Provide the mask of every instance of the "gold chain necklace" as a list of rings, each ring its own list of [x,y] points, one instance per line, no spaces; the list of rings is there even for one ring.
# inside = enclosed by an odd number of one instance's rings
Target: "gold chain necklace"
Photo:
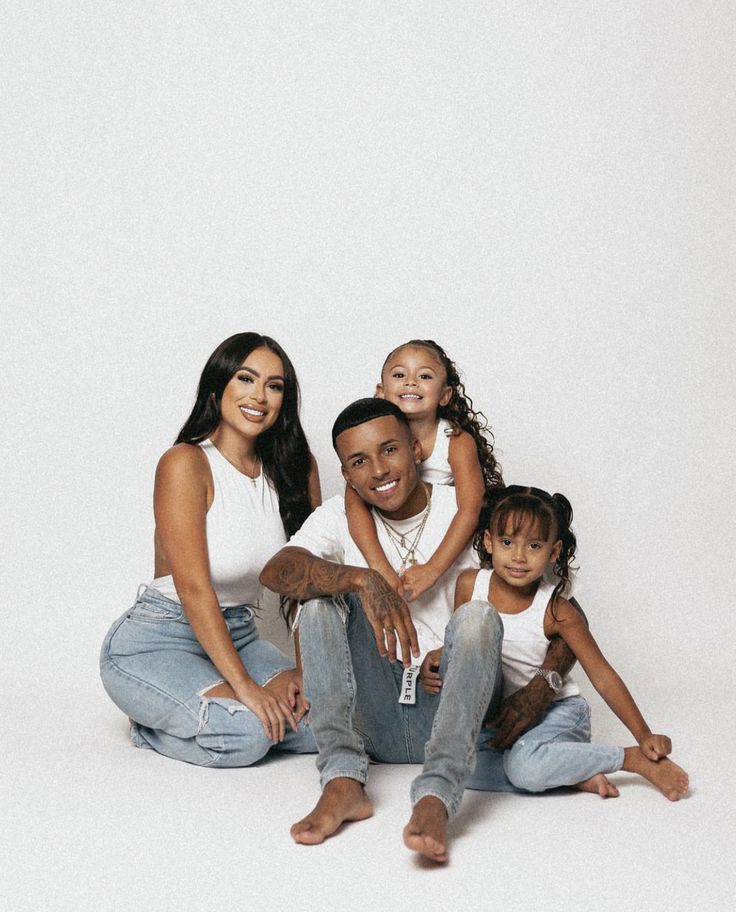
[[[415,553],[431,511],[431,495],[426,484],[422,483],[428,501],[422,516],[418,523],[409,530],[403,533],[388,523],[380,512],[376,512],[400,560],[399,574],[403,573],[408,567],[413,566],[418,562],[416,558]],[[414,532],[414,537],[410,544],[406,542]]]

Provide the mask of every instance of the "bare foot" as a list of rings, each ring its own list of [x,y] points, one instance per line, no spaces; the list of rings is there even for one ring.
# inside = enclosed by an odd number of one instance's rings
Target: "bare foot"
[[[403,834],[404,843],[410,849],[437,863],[445,863],[448,859],[447,840],[446,835],[448,814],[444,803],[439,799],[433,796],[425,796],[415,805],[409,822],[404,829]]]
[[[648,760],[638,747],[625,748],[623,770],[638,773],[653,784],[671,801],[676,801],[687,794],[689,782],[689,778],[686,772],[671,760],[664,758],[656,762]]]
[[[614,797],[619,797],[619,789],[611,783],[603,773],[599,773],[588,779],[577,783],[574,787],[579,790],[596,794],[603,798]]]
[[[373,815],[373,808],[364,791],[363,785],[355,779],[339,777],[327,783],[317,804],[312,812],[292,826],[290,832],[295,842],[302,844],[312,845],[321,843],[338,829],[343,822],[363,820]]]

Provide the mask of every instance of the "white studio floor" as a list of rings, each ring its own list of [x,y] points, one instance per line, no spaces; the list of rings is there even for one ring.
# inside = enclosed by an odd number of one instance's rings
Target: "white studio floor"
[[[320,847],[294,846],[288,826],[311,807],[318,794],[313,757],[280,757],[249,769],[216,771],[187,766],[129,746],[126,720],[109,701],[95,675],[97,631],[66,630],[67,637],[81,636],[83,647],[76,663],[48,663],[47,678],[8,703],[4,712],[3,868],[0,904],[7,910],[126,910],[301,909],[391,909],[401,902],[417,907],[457,906],[487,909],[613,910],[622,908],[727,910],[733,908],[733,793],[728,744],[733,746],[733,723],[722,706],[699,707],[682,701],[677,714],[668,699],[669,730],[681,748],[675,756],[691,774],[692,792],[688,799],[671,805],[650,786],[623,773],[614,777],[622,797],[604,801],[586,794],[553,794],[541,797],[468,793],[453,824],[450,864],[439,869],[416,860],[403,846],[400,833],[409,813],[408,791],[414,767],[372,766],[369,791],[377,809],[373,819],[349,826]],[[620,737],[620,726],[596,702],[596,737]],[[703,737],[703,725],[720,735]]]

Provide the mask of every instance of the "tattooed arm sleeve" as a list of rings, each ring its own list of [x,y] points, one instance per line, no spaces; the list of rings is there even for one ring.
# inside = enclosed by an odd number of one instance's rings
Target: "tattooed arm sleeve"
[[[363,568],[342,565],[322,559],[301,548],[286,546],[270,559],[260,574],[260,582],[268,588],[282,595],[302,600],[323,596],[331,596],[356,591],[363,585],[368,571]]]

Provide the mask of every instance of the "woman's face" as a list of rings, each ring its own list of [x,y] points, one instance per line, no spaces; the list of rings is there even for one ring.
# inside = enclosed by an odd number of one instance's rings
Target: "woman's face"
[[[265,347],[256,349],[248,355],[226,386],[222,396],[220,410],[220,425],[232,430],[242,436],[255,438],[273,426],[279,415],[283,402],[285,385],[283,364],[279,356]]]

